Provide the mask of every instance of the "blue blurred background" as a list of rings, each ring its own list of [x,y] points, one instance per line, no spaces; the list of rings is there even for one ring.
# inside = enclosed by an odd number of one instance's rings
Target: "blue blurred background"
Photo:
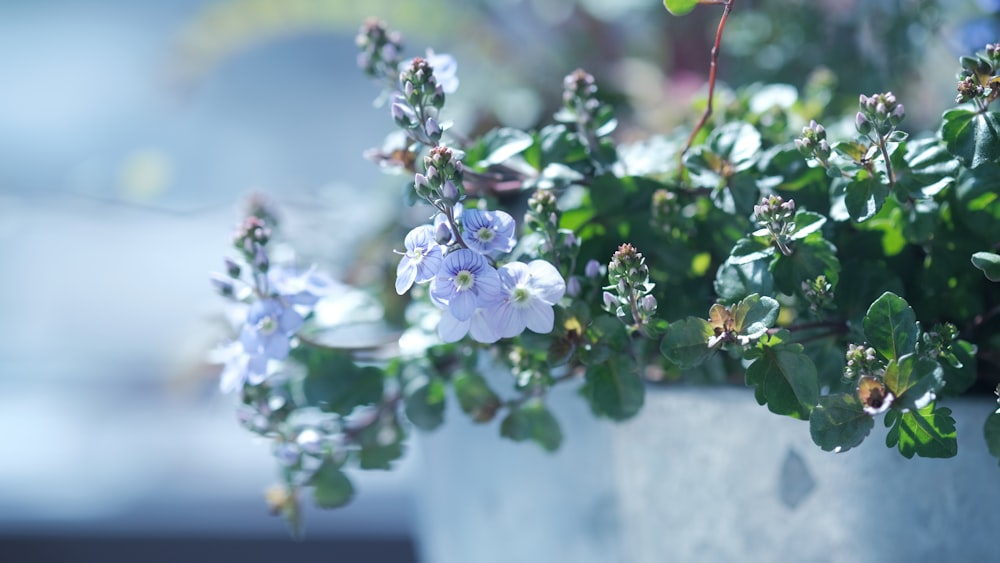
[[[681,23],[665,14],[659,0],[385,0],[185,0],[134,2],[122,0],[4,0],[0,2],[0,256],[4,287],[0,300],[0,561],[149,561],[260,560],[324,553],[343,561],[411,561],[412,491],[420,452],[412,452],[395,472],[357,475],[358,499],[344,511],[306,513],[307,542],[292,545],[282,522],[268,514],[261,494],[276,476],[268,448],[235,424],[232,397],[220,396],[206,353],[223,337],[222,304],[207,284],[207,272],[219,269],[244,195],[259,190],[275,200],[300,251],[340,275],[355,258],[364,236],[392,222],[402,180],[385,176],[360,155],[392,129],[386,111],[371,105],[377,89],[355,69],[354,34],[366,15],[379,16],[405,33],[409,55],[420,54],[425,44],[457,55],[462,87],[449,106],[460,129],[473,132],[497,123],[528,127],[542,119],[557,101],[562,76],[582,64],[624,105],[623,137],[664,130],[691,116],[687,103],[702,87],[716,10],[701,9]],[[735,84],[756,77],[802,85],[820,57],[849,69],[865,60],[872,71],[843,75],[838,91],[854,101],[859,91],[910,89],[908,111],[919,124],[921,106],[932,119],[950,99],[955,55],[996,39],[996,1],[919,2],[915,1],[746,0],[734,16],[721,77]],[[872,14],[891,14],[896,25],[871,24]],[[816,44],[817,27],[828,44]]]

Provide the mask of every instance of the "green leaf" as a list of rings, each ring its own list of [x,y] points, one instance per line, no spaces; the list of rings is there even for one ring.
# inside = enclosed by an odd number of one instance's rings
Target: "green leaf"
[[[776,288],[783,293],[792,294],[802,291],[802,282],[813,279],[823,274],[836,289],[839,280],[840,264],[834,245],[823,238],[821,233],[815,232],[792,245],[792,254],[787,255],[776,253],[771,265],[771,270],[773,274]]]
[[[694,7],[698,4],[698,0],[664,0],[664,5],[670,13],[676,16],[681,16],[685,15],[694,9]]]
[[[359,467],[366,470],[378,469],[387,470],[392,468],[392,462],[401,458],[404,453],[403,443],[406,437],[404,429],[395,415],[385,416],[376,423],[365,428],[358,436],[358,442],[360,446],[358,457]]]
[[[437,376],[429,376],[421,374],[411,378],[404,384],[403,391],[405,402],[405,412],[407,417],[414,425],[423,430],[433,430],[443,423],[446,397],[446,388],[444,380]]]
[[[994,412],[986,419],[983,432],[989,453],[1000,460],[1000,413]]]
[[[874,426],[874,419],[863,411],[863,406],[855,394],[843,394],[827,395],[820,398],[809,419],[810,433],[814,443],[826,451],[844,452],[861,444]]]
[[[339,465],[330,459],[326,459],[311,477],[308,484],[314,487],[314,499],[317,506],[328,509],[342,506],[350,502],[354,494],[354,488],[351,482],[341,470]]]
[[[871,345],[886,358],[892,360],[898,360],[903,356],[913,352],[917,340],[918,332],[915,313],[905,300],[890,292],[885,292],[877,299],[870,306],[863,320],[863,324],[865,336]]]
[[[761,146],[761,137],[756,128],[746,122],[729,122],[712,131],[705,143],[715,154],[719,155],[730,163],[736,171],[744,170],[753,163],[753,159],[757,156]]]
[[[643,178],[630,176],[620,177],[607,173],[592,179],[590,193],[593,206],[603,214],[608,214],[624,208],[630,203],[634,203],[640,194],[650,194],[641,200],[646,201],[656,189],[663,187],[660,183]]]
[[[943,371],[937,361],[927,357],[919,357],[913,354],[908,354],[897,360],[893,360],[888,364],[884,377],[888,390],[894,394],[896,398],[894,404],[909,409],[916,409],[919,401],[928,393],[936,393],[944,384]]]
[[[739,239],[733,247],[728,261],[735,265],[739,265],[774,256],[776,249],[760,237]]]
[[[680,321],[672,323],[667,329],[661,344],[661,353],[670,361],[682,369],[692,368],[702,363],[713,351],[708,345],[708,341],[714,334],[714,330],[707,320],[695,317],[689,317]]]
[[[802,345],[794,343],[782,343],[772,346],[761,343],[757,349],[751,351],[750,356],[756,359],[747,367],[745,375],[747,385],[755,385],[755,397],[760,405],[767,405],[771,412],[805,420],[819,400],[819,392],[816,368],[811,359],[803,353]]]
[[[938,408],[933,402],[919,410],[912,410],[904,412],[891,408],[886,414],[885,425],[890,428],[886,438],[887,447],[897,447],[904,457],[911,458],[915,455],[928,458],[947,458],[957,455],[957,444],[954,419],[949,408]]]
[[[944,113],[942,119],[941,136],[950,152],[961,160],[966,167],[975,168],[984,163],[1000,161],[1000,116],[993,112],[982,113],[962,108],[955,108]]]
[[[734,329],[737,334],[753,339],[757,339],[763,336],[776,320],[780,309],[778,302],[772,298],[754,294],[747,297],[734,306],[732,310],[734,322]]]
[[[790,240],[799,240],[803,239],[811,233],[819,231],[826,222],[827,218],[818,213],[807,211],[798,211],[794,217],[795,231],[790,235]]]
[[[476,161],[469,152],[464,160],[479,169],[484,169],[492,165],[499,164],[531,147],[534,142],[532,135],[517,129],[504,127],[491,130],[482,137],[473,150],[482,155]]]
[[[477,373],[469,371],[461,371],[451,380],[459,403],[463,411],[471,416],[475,422],[480,423],[492,420],[501,405],[501,401],[489,386],[485,379]]]
[[[594,414],[616,420],[624,420],[630,418],[639,412],[644,402],[645,386],[633,361],[626,356],[620,355],[612,355],[604,363],[588,366],[585,376],[585,382],[580,392],[588,401]]]
[[[933,138],[925,138],[906,143],[905,151],[898,151],[892,154],[892,161],[896,176],[897,186],[905,193],[917,197],[932,197],[949,185],[953,184],[961,166],[958,160],[950,154],[940,140]]]
[[[714,283],[714,288],[720,300],[725,303],[734,303],[751,294],[771,294],[774,290],[773,277],[766,263],[762,259],[740,264],[734,264],[730,258],[719,267]]]
[[[996,282],[1000,280],[1000,255],[989,252],[977,252],[972,255],[971,261],[975,267],[983,271],[988,280]]]
[[[889,187],[881,182],[878,176],[874,176],[863,170],[857,173],[854,179],[847,184],[844,202],[852,219],[858,222],[866,221],[875,215],[882,207],[889,192]]]
[[[561,429],[556,419],[540,400],[531,400],[519,406],[512,408],[511,412],[502,420],[500,430],[502,436],[517,441],[533,440],[545,450],[551,452],[557,450],[561,444],[563,437]]]
[[[302,361],[307,371],[302,383],[302,391],[306,405],[317,407],[324,411],[347,415],[358,406],[378,403],[382,399],[384,379],[382,371],[374,367],[358,367],[347,352],[304,346],[296,350],[295,356]]]

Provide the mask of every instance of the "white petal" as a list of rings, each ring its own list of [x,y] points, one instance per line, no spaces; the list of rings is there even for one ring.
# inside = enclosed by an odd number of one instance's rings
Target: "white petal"
[[[448,343],[455,342],[462,339],[468,333],[470,326],[470,321],[460,321],[447,311],[442,314],[438,329],[438,334],[442,341]]]
[[[500,339],[501,335],[497,332],[488,320],[486,315],[483,309],[479,309],[470,321],[470,332],[473,339],[479,342],[488,344],[493,343]]]
[[[402,295],[408,291],[416,279],[417,270],[416,266],[409,257],[404,256],[401,260],[397,268],[397,276],[395,286],[398,295]]]
[[[529,284],[536,296],[543,301],[551,305],[556,304],[565,295],[566,287],[565,281],[554,266],[548,262],[543,260],[534,260],[528,266],[530,273],[530,280]]]
[[[554,314],[552,306],[537,300],[532,300],[527,307],[522,309],[527,328],[537,333],[546,334],[552,331],[554,324]]]

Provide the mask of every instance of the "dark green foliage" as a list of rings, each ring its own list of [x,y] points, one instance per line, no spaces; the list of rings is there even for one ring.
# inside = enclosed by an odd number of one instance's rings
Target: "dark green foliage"
[[[500,431],[502,436],[517,441],[533,440],[547,451],[555,451],[562,443],[563,435],[558,422],[541,401],[537,400],[530,400],[523,404],[512,408],[509,413],[501,422]]]
[[[864,412],[858,398],[852,394],[832,394],[820,397],[819,402],[812,412],[810,419],[810,433],[814,442],[824,450],[842,452],[857,446],[867,437],[874,425],[873,417]]]
[[[314,489],[314,500],[317,506],[328,509],[342,506],[350,502],[355,492],[352,483],[342,471],[340,466],[331,459],[326,459],[310,478],[309,483]]]

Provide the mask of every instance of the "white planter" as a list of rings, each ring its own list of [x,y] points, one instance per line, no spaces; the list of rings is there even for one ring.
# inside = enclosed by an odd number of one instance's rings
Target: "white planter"
[[[948,401],[957,421],[959,455],[949,460],[908,459],[885,447],[882,419],[860,447],[840,455],[822,451],[810,441],[808,423],[770,414],[747,389],[670,387],[650,390],[640,416],[621,424],[593,419],[585,402],[570,389],[557,389],[550,403],[566,434],[562,449],[550,455],[534,444],[517,444],[498,438],[496,424],[475,426],[457,408],[438,432],[423,435],[419,447],[423,467],[418,494],[418,543],[423,562],[432,563],[625,562],[629,563],[729,561],[851,562],[988,561],[1000,558],[1000,469],[983,444],[982,423],[997,404],[989,399]]]

